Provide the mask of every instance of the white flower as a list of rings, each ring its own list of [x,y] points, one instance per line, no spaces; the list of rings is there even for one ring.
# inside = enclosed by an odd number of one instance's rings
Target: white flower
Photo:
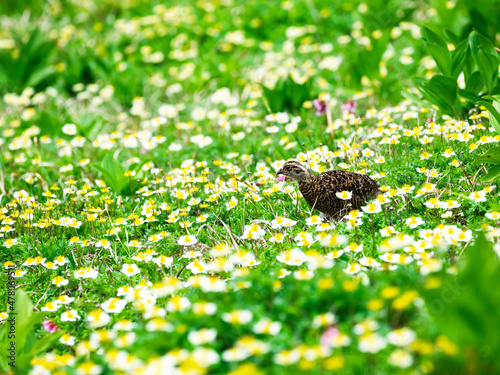
[[[217,335],[217,330],[215,329],[201,329],[197,331],[190,331],[188,335],[188,340],[194,345],[200,345],[212,342],[214,341]]]
[[[424,222],[421,217],[419,217],[411,216],[405,220],[405,223],[412,229],[413,229],[424,223]]]
[[[299,351],[295,349],[291,349],[293,350],[285,350],[281,351],[274,356],[274,362],[277,364],[287,366],[285,365],[290,365],[295,363],[299,361],[301,355]]]
[[[366,213],[378,213],[382,211],[381,206],[380,204],[376,203],[370,203],[367,205],[360,208]]]
[[[130,277],[140,273],[140,271],[137,265],[135,264],[123,264],[121,269],[120,272],[121,272],[127,276]]]
[[[310,226],[313,225],[320,225],[323,221],[323,220],[319,215],[315,215],[306,219],[306,225]]]
[[[231,210],[233,208],[238,204],[238,200],[233,196],[230,201],[226,203],[226,208],[227,210]]]
[[[415,341],[417,337],[416,333],[412,330],[408,328],[400,328],[392,331],[387,334],[387,339],[390,344],[403,347],[408,345]]]
[[[376,353],[381,350],[385,348],[387,344],[386,340],[380,335],[376,333],[369,333],[371,334],[364,335],[359,338],[358,346],[358,350],[361,352]]]
[[[401,349],[398,349],[391,353],[391,354],[388,359],[388,362],[394,366],[402,368],[406,368],[410,367],[413,363],[413,359],[410,353],[406,351]]]
[[[322,326],[327,326],[335,322],[336,318],[335,314],[328,312],[328,313],[317,315],[313,318],[312,325],[314,328],[318,328]]]
[[[63,344],[68,346],[72,346],[74,345],[76,340],[75,337],[72,336],[68,334],[63,334],[61,338],[60,337],[59,342]]]
[[[248,310],[234,310],[234,311],[227,313],[222,314],[222,319],[226,322],[233,324],[243,324],[247,323],[251,321],[253,316],[252,312]]]
[[[110,322],[111,318],[107,313],[101,310],[93,310],[88,314],[86,319],[88,324],[92,327],[95,328],[101,327],[106,325]]]
[[[470,230],[465,230],[467,231],[462,230],[462,231],[456,233],[452,235],[452,239],[456,241],[463,242],[469,242],[472,238],[472,231]]]
[[[468,199],[472,200],[475,202],[485,202],[486,200],[486,192],[482,190],[480,191],[475,191],[469,194]]]
[[[311,271],[307,269],[299,269],[301,270],[294,271],[293,275],[295,279],[300,280],[309,280],[313,278],[314,277],[314,273]]]
[[[250,225],[246,225],[245,227],[243,236],[240,238],[245,239],[252,239],[257,240],[261,238],[265,235],[265,231],[262,229],[260,225],[256,224],[252,224]]]
[[[343,200],[350,200],[352,197],[352,192],[348,191],[343,191],[339,192],[336,192],[336,197]]]
[[[222,357],[225,362],[234,362],[241,361],[249,357],[251,355],[250,354],[247,349],[246,349],[242,347],[234,347],[227,350],[226,350],[222,353]]]
[[[276,258],[279,262],[284,263],[291,266],[299,266],[305,262],[307,257],[306,256],[304,252],[299,249],[294,249],[288,250],[283,252],[279,254]]]
[[[168,300],[166,308],[167,308],[167,311],[172,312],[183,311],[188,309],[191,305],[191,303],[188,298],[180,296],[173,296]]]
[[[126,305],[128,301],[118,298],[111,298],[101,304],[102,309],[106,312],[109,313],[118,313],[122,311]]]
[[[183,235],[185,236],[181,236],[178,240],[178,244],[184,246],[189,246],[193,245],[197,243],[197,240],[195,236],[193,235]]]
[[[258,322],[253,326],[253,331],[258,334],[264,334],[277,335],[280,331],[282,326],[282,322],[272,321],[266,317]]]
[[[284,268],[283,268],[278,271],[277,276],[279,279],[283,278],[289,275],[290,273],[291,275],[291,271],[288,270]]]
[[[351,263],[347,265],[347,266],[344,270],[345,273],[350,274],[355,274],[360,272],[362,268],[362,267],[360,264],[356,263]]]
[[[492,220],[496,220],[500,219],[500,212],[496,211],[494,211],[492,212],[486,213],[485,216],[490,219]]]
[[[332,246],[343,245],[347,243],[347,237],[343,235],[333,234],[328,234],[327,236],[321,239],[320,240],[320,244],[323,246],[328,246],[328,247]]]
[[[218,353],[214,350],[208,348],[201,347],[197,348],[191,353],[190,357],[199,367],[206,368],[219,362],[220,361]]]
[[[313,243],[315,242],[315,241],[312,234],[307,232],[299,232],[294,239],[296,242],[297,240],[297,246],[309,246]]]
[[[72,309],[66,311],[61,314],[61,321],[65,322],[66,321],[75,321],[80,320],[81,317],[79,316],[77,311]]]
[[[380,230],[382,237],[387,237],[391,235],[398,234],[399,232],[392,226],[388,226]]]
[[[172,265],[173,261],[173,257],[168,257],[164,255],[160,255],[156,258],[153,258],[153,262],[159,266],[162,266],[169,267]]]
[[[297,222],[285,217],[279,216],[271,222],[272,226],[273,229],[277,229],[283,227],[290,227],[294,226]]]
[[[76,135],[77,133],[77,128],[75,124],[66,123],[62,128],[62,132],[65,134],[70,135]]]
[[[199,260],[194,260],[186,266],[186,269],[190,270],[193,274],[203,273],[207,272],[207,268],[205,263]]]

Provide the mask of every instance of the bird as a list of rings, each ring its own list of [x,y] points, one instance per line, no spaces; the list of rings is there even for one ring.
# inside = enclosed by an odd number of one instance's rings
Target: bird
[[[334,219],[338,221],[352,210],[358,210],[370,200],[378,196],[380,192],[380,187],[377,181],[365,175],[343,170],[333,170],[314,175],[311,170],[299,162],[294,160],[286,161],[277,173],[277,177],[283,175],[297,181],[299,189],[307,203],[314,209],[319,210],[323,219],[331,220]],[[350,192],[350,199],[341,199],[337,195],[344,191]]]

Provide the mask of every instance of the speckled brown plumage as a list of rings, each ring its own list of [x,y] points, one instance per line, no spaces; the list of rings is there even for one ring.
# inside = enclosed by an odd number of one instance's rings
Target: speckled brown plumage
[[[278,173],[295,179],[298,183],[299,189],[306,201],[312,208],[316,209],[329,218],[340,219],[346,214],[352,210],[360,209],[368,201],[376,197],[379,193],[379,184],[374,180],[368,176],[341,170],[334,170],[316,175],[314,175],[300,163],[295,161],[288,161],[283,166]],[[336,192],[347,191],[353,192],[350,200],[343,200],[337,197]]]

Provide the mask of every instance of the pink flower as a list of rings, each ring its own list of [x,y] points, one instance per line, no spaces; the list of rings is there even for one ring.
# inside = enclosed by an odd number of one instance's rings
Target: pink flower
[[[286,181],[293,181],[293,179],[284,175],[279,175],[277,178],[278,181],[280,182],[285,180]]]
[[[316,108],[317,112],[316,113],[318,116],[326,112],[327,108],[327,103],[323,100],[319,99],[315,99],[314,101],[313,99],[313,104]]]
[[[50,320],[44,320],[42,323],[44,330],[50,333],[52,333],[59,329],[58,325],[54,322]]]
[[[357,104],[354,100],[350,99],[348,101],[341,106],[341,109],[350,113],[354,113],[357,106]]]
[[[320,344],[324,347],[328,347],[328,348],[332,346],[332,341],[339,335],[339,331],[336,325],[330,325],[323,333],[321,337]]]

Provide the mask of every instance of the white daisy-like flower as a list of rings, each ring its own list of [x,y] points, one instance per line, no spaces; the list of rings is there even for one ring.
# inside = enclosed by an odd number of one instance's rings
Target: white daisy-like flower
[[[485,202],[486,200],[486,192],[483,190],[479,191],[475,191],[471,193],[470,194],[467,198],[475,202]]]
[[[393,352],[389,355],[388,362],[394,366],[402,368],[407,368],[413,365],[413,358],[409,352],[405,350],[401,349],[398,349]]]
[[[299,266],[305,262],[307,257],[305,253],[302,250],[294,248],[296,249],[287,250],[279,254],[276,258],[279,262],[292,266]]]
[[[76,321],[81,319],[80,315],[77,314],[79,313],[75,310],[71,309],[66,311],[61,314],[61,321],[65,322],[66,321]]]
[[[190,246],[195,244],[198,242],[195,236],[193,235],[183,235],[185,236],[181,236],[178,240],[178,244],[184,246]]]
[[[425,223],[421,217],[419,217],[411,216],[405,220],[405,222],[409,227],[409,228],[413,229]]]
[[[343,191],[339,192],[336,192],[336,197],[343,200],[350,200],[352,197],[352,192],[348,191]]]
[[[377,203],[369,203],[369,204],[362,207],[360,208],[366,213],[378,213],[382,211],[381,205]]]
[[[106,312],[109,313],[118,313],[122,311],[125,307],[127,303],[127,301],[123,299],[117,298],[111,298],[101,304],[102,309]]]
[[[120,272],[121,272],[127,276],[130,277],[140,273],[140,270],[136,264],[123,264],[121,269]]]
[[[492,220],[496,220],[500,219],[500,212],[496,211],[492,211],[485,214],[486,217]]]

